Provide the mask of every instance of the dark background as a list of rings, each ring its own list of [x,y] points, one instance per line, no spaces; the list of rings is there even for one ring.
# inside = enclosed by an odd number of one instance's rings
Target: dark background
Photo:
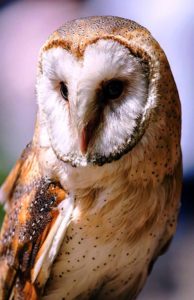
[[[0,184],[4,180],[22,150],[32,137],[36,110],[35,88],[36,66],[39,49],[50,33],[67,20],[90,15],[116,15],[134,20],[148,28],[163,48],[169,60],[179,92],[182,104],[182,142],[184,175],[181,212],[177,232],[170,249],[167,254],[160,258],[157,262],[145,288],[139,298],[141,300],[194,300],[193,280],[194,276],[194,212],[194,119],[193,115],[194,111],[193,97],[194,93],[193,71],[194,67],[194,0],[131,0],[104,0],[76,1],[72,0],[66,1],[34,1],[28,0],[10,1],[0,1]],[[1,223],[3,213],[1,209],[0,221]]]

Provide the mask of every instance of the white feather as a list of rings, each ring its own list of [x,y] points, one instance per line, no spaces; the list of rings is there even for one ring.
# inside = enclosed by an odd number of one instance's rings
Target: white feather
[[[66,230],[71,219],[71,217],[73,210],[74,200],[73,196],[69,196],[64,200],[60,203],[57,209],[59,209],[59,214],[56,221],[53,226],[48,235],[43,246],[44,250],[41,255],[38,259],[33,269],[32,276],[32,282],[36,282],[34,281],[39,277],[40,277],[40,281],[44,280],[45,283],[50,273],[50,267],[51,267],[60,247],[65,235],[66,231]]]

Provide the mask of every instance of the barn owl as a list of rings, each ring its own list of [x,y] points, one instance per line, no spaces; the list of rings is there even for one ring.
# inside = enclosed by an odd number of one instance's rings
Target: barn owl
[[[109,16],[84,18],[68,22],[52,34],[41,49],[39,58],[36,90],[38,109],[34,136],[1,188],[1,199],[6,211],[0,239],[0,299],[57,299],[135,299],[142,288],[154,262],[166,249],[175,232],[178,212],[181,186],[181,159],[180,140],[181,118],[179,95],[166,56],[159,45],[145,28],[130,20]]]

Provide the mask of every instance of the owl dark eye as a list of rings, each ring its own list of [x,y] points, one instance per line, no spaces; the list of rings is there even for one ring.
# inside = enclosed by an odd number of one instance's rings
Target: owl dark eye
[[[65,83],[64,82],[60,82],[60,91],[63,98],[67,101],[68,101],[68,89]]]
[[[122,81],[117,79],[113,79],[109,81],[104,85],[103,91],[104,95],[107,99],[114,99],[118,98],[122,94],[124,87],[124,85]]]

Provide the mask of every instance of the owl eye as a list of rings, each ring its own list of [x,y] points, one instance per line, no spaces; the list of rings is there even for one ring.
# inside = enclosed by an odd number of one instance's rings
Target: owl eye
[[[117,79],[113,79],[109,81],[104,85],[103,90],[104,96],[108,99],[114,99],[118,98],[122,94],[124,87],[124,85],[122,81]]]
[[[68,101],[68,89],[65,83],[64,82],[60,82],[60,91],[63,98],[67,101]]]

